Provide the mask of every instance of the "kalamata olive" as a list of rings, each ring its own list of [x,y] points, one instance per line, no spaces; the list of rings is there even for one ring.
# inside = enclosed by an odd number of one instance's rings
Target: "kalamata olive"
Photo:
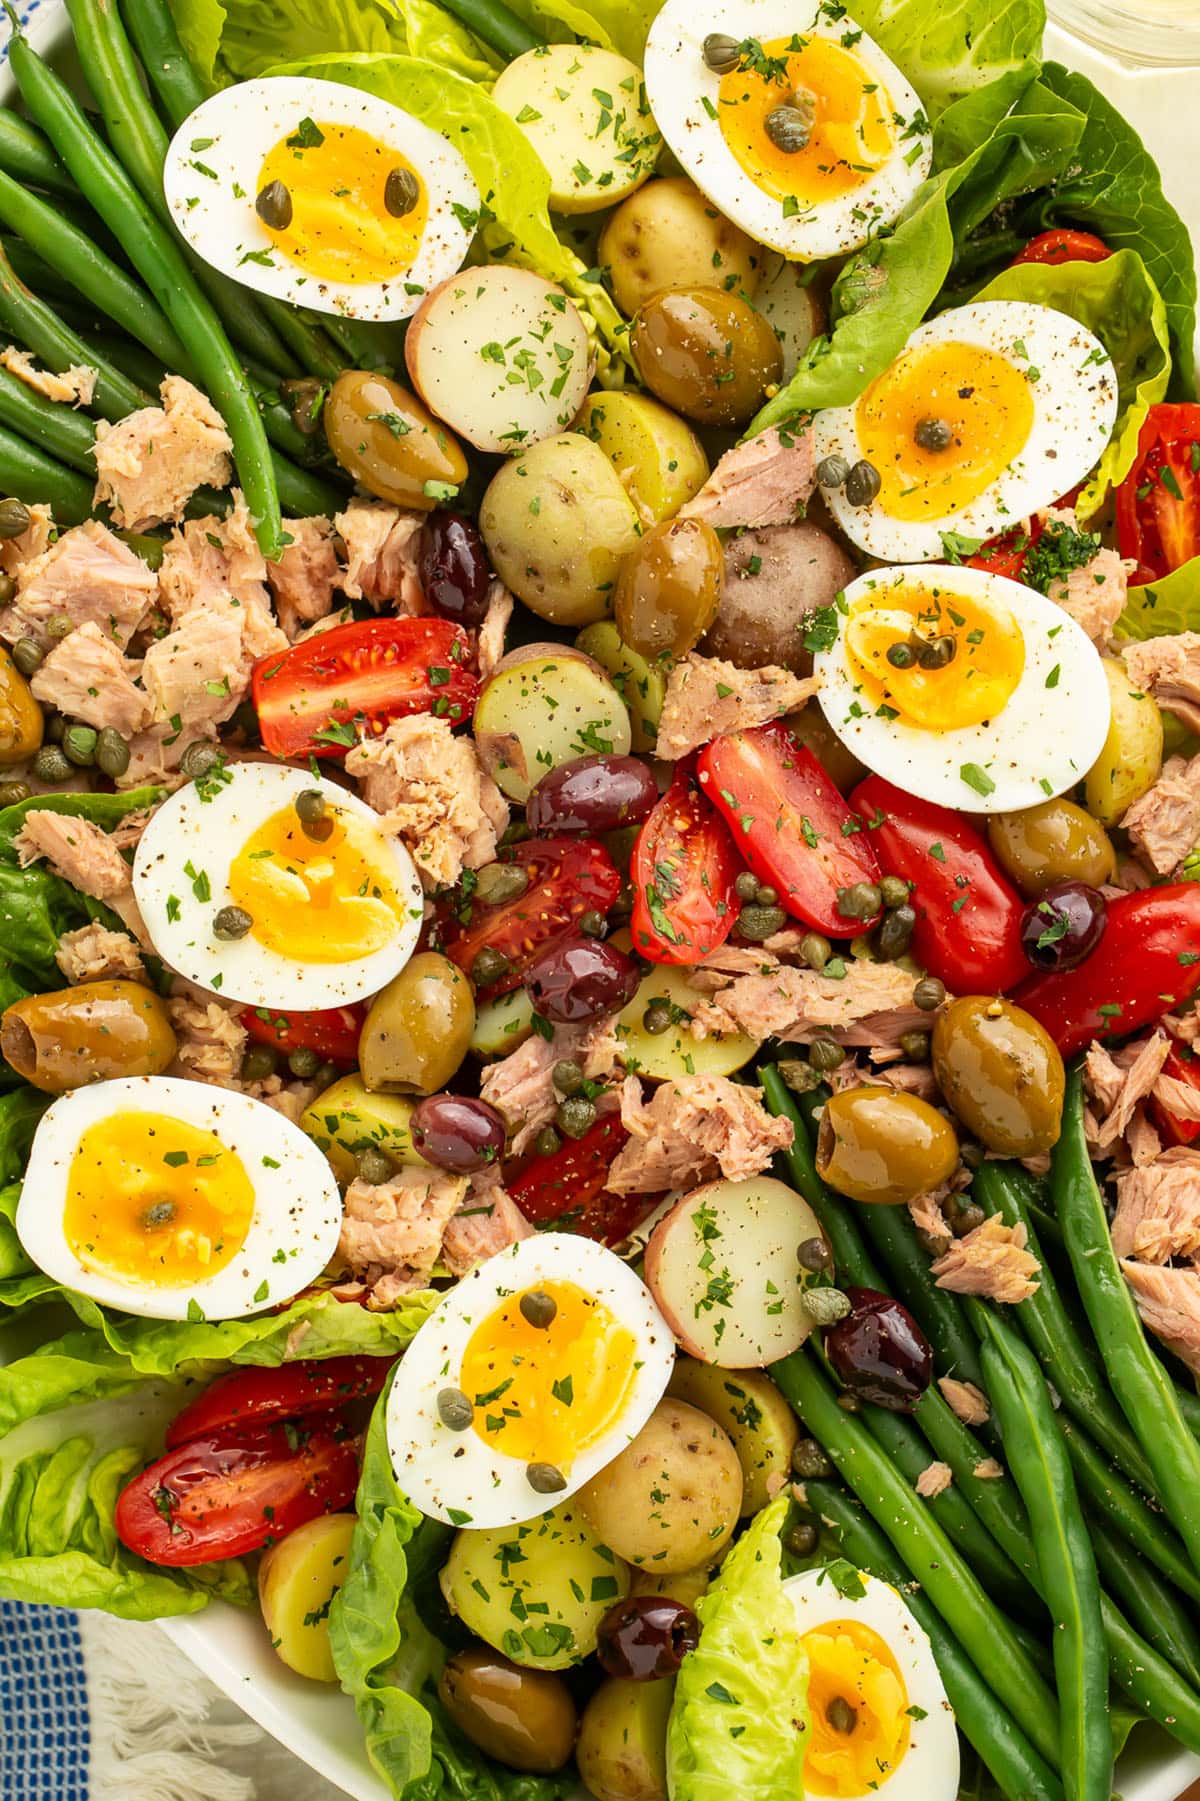
[[[418,553],[418,575],[421,587],[430,606],[443,617],[468,627],[478,625],[485,615],[490,578],[487,555],[481,535],[474,523],[460,514],[438,508],[428,516],[421,530]]]
[[[536,1011],[554,1023],[582,1023],[608,1011],[619,1011],[631,1001],[640,981],[636,966],[626,954],[608,942],[574,937],[551,944],[528,969],[524,984]]]
[[[734,427],[746,423],[762,403],[768,387],[782,379],[782,355],[779,340],[767,319],[739,296],[716,287],[670,288],[652,296],[640,309],[633,324],[631,346],[646,387],[668,406],[699,423]]]
[[[918,1096],[900,1093],[881,1085],[846,1089],[830,1097],[823,1110],[818,1135],[816,1158],[818,1172],[835,1190],[857,1201],[901,1205],[949,1178],[958,1164],[958,1138],[943,1114]],[[810,1058],[816,1063],[815,1043]]]
[[[712,624],[720,609],[724,579],[724,551],[713,527],[700,519],[679,518],[654,524],[623,558],[615,588],[613,610],[622,641],[646,658],[679,657],[694,646]]]
[[[460,445],[413,394],[392,379],[371,371],[347,370],[335,380],[324,407],[323,422],[330,449],[343,468],[372,495],[396,505],[425,512],[462,486],[469,469]]]
[[[564,763],[549,771],[532,791],[526,804],[526,821],[538,833],[578,833],[594,836],[644,822],[659,799],[657,787],[648,763],[638,757],[596,753]]]
[[[497,1109],[482,1100],[450,1094],[437,1094],[421,1099],[412,1111],[410,1131],[414,1147],[429,1163],[456,1173],[469,1173],[497,1163],[505,1149],[506,1131],[504,1119]]]
[[[596,1654],[601,1667],[611,1676],[634,1681],[649,1681],[676,1674],[685,1655],[699,1644],[699,1620],[691,1608],[665,1595],[631,1595],[608,1610],[598,1628]]]
[[[1104,933],[1106,922],[1106,900],[1099,890],[1081,882],[1070,880],[1053,884],[1026,907],[1021,926],[1022,946],[1031,964],[1040,969],[1070,970],[1080,963],[1095,949]]]
[[[824,1348],[836,1373],[854,1396],[892,1411],[911,1412],[929,1387],[932,1375],[932,1349],[910,1312],[897,1300],[871,1289],[850,1287],[845,1290],[852,1311],[824,1334]]]
[[[519,1667],[490,1648],[480,1647],[459,1652],[444,1665],[438,1684],[438,1695],[451,1720],[470,1742],[508,1768],[533,1774],[549,1774],[561,1768],[571,1756],[578,1726],[575,1707],[563,1678],[550,1672]]]

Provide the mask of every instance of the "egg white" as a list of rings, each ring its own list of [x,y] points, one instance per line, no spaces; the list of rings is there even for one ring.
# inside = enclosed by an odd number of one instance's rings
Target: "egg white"
[[[244,1004],[293,1010],[340,1006],[376,993],[404,967],[415,949],[423,917],[423,892],[412,861],[404,846],[379,830],[379,816],[357,796],[306,771],[262,762],[231,765],[228,781],[207,799],[195,784],[185,785],[166,801],[150,821],[137,848],[133,871],[134,893],[155,950],[169,966],[199,986]],[[231,903],[229,881],[231,861],[257,829],[275,813],[292,805],[300,791],[323,791],[328,803],[367,820],[376,834],[379,864],[389,872],[404,910],[392,940],[373,954],[339,963],[308,963],[281,955],[249,935],[237,941],[218,941],[211,929],[216,911]],[[212,894],[206,902],[197,898],[187,863],[207,878]]]
[[[389,1449],[398,1486],[423,1513],[452,1524],[483,1529],[520,1523],[545,1513],[548,1499],[529,1487],[524,1459],[507,1456],[473,1429],[455,1432],[440,1422],[436,1400],[441,1389],[458,1386],[465,1351],[480,1322],[501,1307],[506,1297],[549,1280],[570,1281],[602,1303],[637,1340],[637,1365],[621,1418],[566,1470],[567,1486],[551,1498],[557,1507],[613,1460],[640,1432],[665,1391],[674,1363],[674,1338],[648,1290],[629,1267],[604,1246],[578,1235],[550,1232],[521,1241],[478,1266],[451,1290],[413,1338],[390,1394],[387,1424]]]
[[[814,1568],[787,1578],[782,1586],[792,1603],[801,1634],[845,1620],[856,1620],[872,1630],[886,1643],[903,1677],[911,1710],[909,1742],[904,1758],[892,1774],[864,1791],[863,1801],[885,1794],[892,1801],[954,1801],[958,1792],[960,1753],[954,1716],[928,1638],[895,1588],[863,1571],[859,1579],[866,1592],[860,1597],[842,1595],[824,1568]]]
[[[141,1317],[183,1321],[199,1310],[208,1321],[239,1318],[285,1303],[316,1279],[336,1251],[342,1216],[339,1192],[327,1160],[301,1129],[272,1108],[248,1096],[190,1080],[168,1077],[138,1077],[108,1080],[64,1094],[43,1115],[33,1141],[16,1217],[16,1231],[29,1258],[57,1282],[98,1302]],[[141,1285],[133,1279],[86,1267],[66,1243],[63,1222],[71,1164],[82,1132],[116,1112],[161,1113],[212,1133],[241,1158],[255,1193],[254,1211],[245,1240],[237,1255],[213,1276],[183,1285]]]
[[[168,146],[163,175],[165,198],[177,228],[203,260],[255,291],[319,311],[364,320],[399,320],[411,315],[427,292],[461,268],[473,233],[454,208],[468,218],[479,213],[479,192],[464,157],[441,134],[382,98],[342,83],[303,76],[262,77],[222,89],[201,103],[182,124]],[[255,212],[256,189],[264,156],[306,118],[361,128],[397,151],[415,168],[428,196],[428,217],[415,260],[388,282],[329,282],[310,275],[280,249]]]
[[[887,562],[918,562],[943,558],[942,534],[951,532],[983,540],[1007,530],[1064,495],[1092,470],[1112,436],[1117,417],[1118,391],[1116,372],[1101,341],[1083,325],[1050,307],[1019,301],[988,301],[948,310],[916,328],[905,348],[946,341],[975,345],[1005,357],[1028,381],[1034,412],[1029,436],[1018,457],[970,504],[935,518],[901,521],[886,512],[880,498],[861,508],[850,505],[842,488],[822,491],[838,525],[854,545]],[[836,452],[853,465],[863,456],[853,406],[824,409],[814,419],[814,453],[817,461]]]
[[[646,89],[654,119],[667,144],[690,177],[723,214],[757,241],[794,260],[807,261],[852,251],[896,219],[929,173],[932,161],[931,131],[918,95],[885,53],[863,32],[848,46],[887,95],[887,112],[900,116],[911,133],[899,137],[887,162],[848,194],[816,203],[787,218],[778,198],[764,192],[742,167],[725,141],[716,116],[721,80],[703,61],[702,46],[709,33],[725,33],[740,42],[750,37],[766,43],[795,34],[824,37],[836,43],[858,30],[849,16],[832,20],[817,0],[715,0],[701,8],[692,0],[666,0],[651,26],[643,59]]]
[[[905,585],[936,589],[950,600],[956,592],[992,602],[1015,616],[1025,643],[1025,667],[1008,704],[992,719],[978,725],[942,731],[921,728],[879,714],[862,701],[859,681],[848,661],[840,615],[837,642],[814,657],[821,707],[833,731],[861,762],[910,794],[962,811],[986,813],[1023,809],[1065,792],[1085,775],[1099,754],[1108,730],[1112,704],[1100,656],[1079,625],[1061,607],[1027,586],[993,573],[960,566],[880,568],[858,577],[843,593],[847,612],[868,595],[881,609]],[[978,765],[995,785],[985,796],[961,776],[964,765]]]

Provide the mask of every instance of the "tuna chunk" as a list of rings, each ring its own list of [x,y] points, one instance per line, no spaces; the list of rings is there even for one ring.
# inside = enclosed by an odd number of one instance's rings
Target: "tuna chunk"
[[[476,647],[476,663],[480,681],[486,681],[495,670],[504,654],[506,634],[514,606],[514,598],[502,582],[493,579],[488,591],[486,612],[478,631]]]
[[[1135,564],[1123,560],[1115,550],[1100,548],[1089,562],[1050,584],[1047,596],[1074,618],[1091,640],[1102,650],[1107,646],[1114,625],[1125,607],[1128,577]],[[1064,525],[1072,534],[1079,530],[1074,510],[1047,509],[1047,526]]]
[[[681,517],[701,519],[715,528],[759,527],[787,524],[799,517],[815,485],[813,440],[808,424],[785,429],[772,428],[724,453],[700,491],[680,510]]]
[[[16,571],[17,593],[15,600],[0,616],[0,635],[11,642],[28,633],[44,639],[46,623],[53,618],[69,618],[76,627],[92,621],[118,645],[124,646],[157,598],[158,576],[103,524],[92,519],[65,532],[49,548],[19,564]]]
[[[22,868],[44,857],[53,873],[87,896],[110,905],[131,895],[131,870],[108,834],[90,820],[38,807],[27,813],[13,844]]]
[[[480,1096],[501,1111],[513,1135],[510,1148],[513,1155],[521,1155],[532,1143],[538,1132],[552,1119],[559,1097],[552,1084],[552,1070],[560,1059],[579,1062],[588,1080],[603,1081],[615,1069],[615,1039],[611,1030],[611,1015],[582,1026],[559,1025],[549,1041],[535,1033],[506,1057],[488,1065],[481,1075]]]
[[[1200,755],[1189,760],[1181,756],[1171,756],[1165,763],[1160,777],[1146,793],[1129,807],[1120,821],[1140,857],[1158,876],[1170,875],[1200,839]]]
[[[97,377],[97,369],[83,365],[72,365],[60,372],[39,368],[31,354],[9,344],[0,351],[0,365],[36,393],[53,402],[87,407],[93,398]]]
[[[149,979],[137,943],[125,933],[114,931],[99,923],[88,924],[62,935],[54,956],[66,980],[72,984],[109,980],[130,980],[148,983]]]
[[[508,807],[495,784],[483,770],[470,737],[455,735],[449,721],[426,713],[393,720],[381,737],[365,740],[347,755],[346,773],[363,784],[364,799],[380,814],[383,830],[403,839],[429,886],[457,883],[464,867],[475,869],[494,859],[498,838],[508,824]]]
[[[137,531],[181,518],[186,504],[199,486],[227,487],[232,475],[232,443],[223,420],[206,396],[181,377],[170,375],[160,385],[161,406],[143,408],[114,424],[102,420],[96,424],[96,505],[107,503],[118,526]]]
[[[417,573],[416,555],[423,514],[398,509],[383,502],[352,500],[345,511],[337,515],[334,522],[345,548],[347,566],[340,586],[350,599],[364,598],[378,610],[387,602],[399,615],[419,615],[428,611]]]
[[[478,1264],[532,1235],[535,1231],[502,1185],[498,1172],[486,1170],[472,1176],[468,1193],[446,1228],[442,1246],[442,1258],[453,1275],[463,1277]]]
[[[990,1416],[990,1407],[986,1397],[976,1385],[947,1376],[938,1379],[938,1386],[945,1400],[957,1417],[970,1428],[985,1424]]]
[[[337,1258],[373,1290],[366,1304],[377,1311],[393,1307],[400,1294],[424,1288],[439,1258],[446,1227],[468,1193],[468,1180],[423,1167],[400,1168],[390,1181],[373,1186],[355,1178],[346,1192]]]
[[[611,1166],[607,1186],[613,1193],[657,1193],[677,1187],[692,1187],[720,1176],[741,1180],[767,1168],[774,1153],[791,1145],[794,1132],[789,1121],[771,1118],[763,1106],[759,1089],[716,1076],[685,1077],[659,1085],[648,1102],[644,1102],[638,1077],[628,1076],[621,1092],[621,1119],[630,1136]]]
[[[332,524],[322,516],[288,521],[285,528],[292,541],[278,560],[266,566],[267,579],[274,598],[280,624],[288,639],[294,642],[302,628],[327,616],[333,609],[335,590],[339,587],[341,574]]]
[[[1160,707],[1176,715],[1194,732],[1200,733],[1200,633],[1190,631],[1171,636],[1156,637],[1139,643],[1126,643],[1120,649],[1131,679],[1137,690],[1151,694]]]
[[[169,1073],[227,1088],[240,1088],[240,1071],[247,1035],[232,1006],[221,1003],[205,992],[180,982],[168,1002],[168,1010],[177,1038],[176,1056]]]
[[[1118,1205],[1112,1224],[1113,1244],[1118,1256],[1162,1265],[1172,1258],[1200,1256],[1200,1150],[1182,1146],[1171,1148],[1144,1165],[1119,1172],[1116,1181]]]
[[[1172,1268],[1126,1260],[1120,1265],[1134,1297],[1142,1322],[1196,1375],[1200,1377],[1200,1272],[1195,1268]]]
[[[141,667],[140,662],[124,658],[119,646],[90,620],[69,635],[51,651],[31,679],[31,692],[43,706],[53,707],[69,717],[102,729],[109,726],[128,738],[148,723],[152,711],[145,692],[134,684]]]
[[[1094,1140],[1095,1150],[1108,1152],[1126,1134],[1136,1107],[1152,1093],[1171,1047],[1171,1040],[1163,1030],[1157,1030],[1147,1039],[1122,1050],[1118,1059],[1113,1059],[1103,1047],[1094,1041],[1085,1059],[1084,1080],[1104,1108],[1104,1116],[1098,1125]]]
[[[720,735],[766,723],[803,706],[820,685],[816,678],[799,678],[786,668],[772,665],[753,670],[738,669],[730,662],[689,653],[674,667],[669,678],[658,730],[656,753],[659,757],[676,761]]]
[[[853,1044],[879,1045],[888,1035],[887,1021],[895,1019],[901,1033],[911,1029],[911,1014],[916,1011],[927,1029],[931,1016],[915,1009],[912,998],[917,978],[894,964],[849,960],[843,978],[834,978],[806,968],[778,966],[763,973],[739,977],[694,1011],[691,1030],[697,1038],[740,1030],[760,1040],[773,1036],[800,1043],[818,1031],[833,1031],[842,1043]]]
[[[1035,1257],[1025,1248],[1027,1235],[1023,1223],[1009,1228],[997,1213],[953,1243],[946,1252],[930,1266],[939,1287],[955,1293],[981,1296],[1001,1303],[1017,1304],[1038,1291],[1040,1267]]]
[[[940,1461],[933,1461],[918,1476],[914,1485],[916,1494],[925,1499],[932,1499],[945,1492],[953,1484],[953,1473],[949,1465]]]
[[[235,489],[233,510],[224,518],[213,516],[189,520],[172,533],[165,547],[159,575],[162,605],[172,622],[179,625],[192,611],[208,609],[216,602],[229,606],[231,597],[251,612],[270,611],[266,587],[267,565],[256,540],[242,493]]]
[[[739,533],[726,543],[724,590],[719,612],[700,647],[705,655],[728,659],[740,667],[779,664],[801,677],[811,674],[812,658],[804,643],[813,612],[829,604],[854,576],[854,567],[842,548],[828,534],[809,522]]]
[[[153,721],[167,723],[174,733],[181,734],[183,743],[204,735],[209,726],[228,719],[248,692],[251,662],[243,653],[241,621],[233,607],[217,612],[195,611],[180,626],[148,647],[141,671]]]

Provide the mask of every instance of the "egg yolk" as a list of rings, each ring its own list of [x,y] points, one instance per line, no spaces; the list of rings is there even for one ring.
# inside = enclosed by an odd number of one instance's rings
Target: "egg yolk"
[[[269,817],[238,850],[229,869],[229,889],[232,902],[250,914],[252,938],[279,955],[301,962],[336,963],[368,957],[390,942],[404,913],[403,903],[382,861],[379,843],[369,823],[334,805],[325,812],[333,830],[325,840],[313,840],[304,830],[294,808],[281,809]]]
[[[343,283],[383,282],[404,273],[416,258],[428,216],[428,192],[410,163],[394,149],[360,127],[304,120],[295,132],[278,141],[262,161],[257,192],[277,181],[287,190],[291,204],[291,221],[281,230],[261,221],[278,248],[315,279]],[[409,211],[397,218],[386,204],[389,177],[398,169],[417,181],[416,200]]]
[[[907,1753],[910,1731],[909,1699],[903,1676],[887,1644],[879,1635],[856,1619],[831,1622],[802,1636],[810,1660],[809,1699],[811,1734],[804,1766],[805,1793],[838,1797],[860,1796],[879,1788],[893,1774]]]
[[[513,1294],[475,1329],[464,1354],[459,1383],[475,1408],[473,1428],[486,1444],[524,1462],[547,1462],[564,1471],[619,1420],[635,1376],[637,1339],[600,1300],[570,1282],[545,1282],[536,1292],[552,1299],[556,1307],[548,1326],[531,1325],[520,1310],[522,1294]]]
[[[82,1265],[136,1282],[159,1286],[184,1286],[215,1274],[232,1260],[244,1243],[254,1212],[255,1192],[240,1156],[212,1132],[163,1114],[124,1110],[96,1122],[81,1133],[70,1167],[63,1225],[66,1242]]]
[[[970,505],[1023,451],[1035,418],[1030,379],[1003,355],[974,344],[942,340],[908,349],[868,387],[856,406],[856,426],[862,456],[877,468],[882,484],[875,506],[898,521],[916,521],[946,517]]]
[[[763,192],[785,203],[785,215],[794,201],[801,208],[838,198],[864,185],[888,159],[894,144],[895,130],[889,97],[852,52],[822,37],[792,37],[761,44],[748,39],[738,67],[721,77],[717,116],[724,141],[740,166]],[[768,116],[785,106],[798,109],[809,122],[808,143],[790,151],[771,139]]]
[[[1025,663],[1024,637],[1014,616],[996,602],[946,590],[905,585],[868,598],[852,612],[843,629],[847,658],[862,694],[876,709],[887,708],[909,726],[932,731],[948,731],[984,723],[1001,712],[1020,682]]]

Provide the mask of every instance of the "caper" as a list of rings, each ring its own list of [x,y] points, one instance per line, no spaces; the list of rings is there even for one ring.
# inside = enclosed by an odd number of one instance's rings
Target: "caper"
[[[299,1047],[290,1053],[287,1060],[289,1072],[299,1080],[311,1080],[319,1067],[321,1060],[316,1050],[309,1047]]]
[[[553,1084],[560,1094],[568,1097],[576,1094],[583,1085],[584,1078],[583,1071],[578,1063],[568,1060],[561,1060],[555,1064],[552,1073]]]
[[[668,1030],[672,1022],[670,1003],[665,1000],[654,1000],[647,1007],[642,1017],[642,1029],[652,1036],[660,1035]]]
[[[912,1030],[901,1035],[898,1041],[900,1049],[909,1060],[921,1063],[929,1062],[930,1056],[930,1033]]]
[[[566,1486],[567,1480],[562,1471],[552,1464],[541,1462],[534,1462],[527,1465],[526,1478],[529,1485],[534,1492],[540,1494],[553,1494],[561,1492]]]
[[[557,1304],[552,1296],[541,1290],[531,1290],[520,1296],[519,1309],[523,1318],[537,1330],[547,1330],[557,1315]]]
[[[773,146],[785,154],[795,154],[805,149],[810,142],[812,127],[812,113],[806,109],[790,104],[784,104],[772,109],[764,119],[764,129],[769,140]]]
[[[880,492],[881,478],[878,469],[866,459],[860,459],[850,469],[844,484],[844,494],[849,505],[858,508],[871,504]]]
[[[936,1011],[946,1000],[946,987],[939,979],[926,976],[917,983],[913,991],[913,1003],[923,1011]]]
[[[801,1267],[813,1273],[821,1272],[831,1267],[833,1260],[829,1245],[823,1237],[816,1236],[801,1242],[797,1249],[797,1259]]]
[[[810,1522],[801,1521],[789,1528],[784,1538],[784,1546],[791,1555],[802,1558],[810,1556],[817,1546],[819,1535],[817,1527]]]
[[[395,1165],[391,1157],[381,1149],[375,1146],[366,1146],[356,1154],[356,1167],[359,1178],[372,1187],[388,1182],[395,1173]]]
[[[908,904],[910,891],[909,884],[902,878],[891,875],[881,877],[879,885],[883,905],[890,910]]]
[[[826,1480],[833,1474],[833,1467],[823,1448],[818,1441],[810,1437],[798,1439],[791,1453],[791,1469],[795,1476],[802,1480]]]
[[[581,1138],[596,1121],[596,1108],[594,1103],[581,1095],[576,1095],[562,1101],[555,1110],[555,1122],[560,1132],[573,1139]]]
[[[474,1421],[474,1406],[465,1392],[455,1387],[446,1387],[438,1392],[436,1403],[439,1419],[448,1429],[458,1432],[467,1430]]]
[[[763,942],[782,930],[786,923],[786,913],[778,906],[766,906],[755,903],[742,906],[737,919],[737,929],[741,937],[751,942]]]
[[[777,1064],[779,1072],[788,1087],[795,1093],[804,1094],[811,1093],[822,1085],[821,1074],[807,1062],[801,1059],[780,1059]]]
[[[804,1307],[817,1326],[828,1327],[847,1317],[851,1310],[851,1304],[847,1296],[839,1289],[832,1287],[807,1288],[804,1295]]]
[[[16,805],[30,798],[32,791],[28,783],[20,780],[0,782],[0,809]]]
[[[60,713],[49,710],[44,713],[43,726],[43,736],[44,742],[60,745],[68,723]]]
[[[263,223],[273,230],[286,231],[293,221],[293,206],[290,192],[281,180],[275,179],[263,187],[256,196],[255,210]]]
[[[155,1230],[170,1224],[173,1220],[177,1211],[175,1202],[169,1199],[165,1199],[153,1203],[146,1208],[142,1216],[142,1223],[148,1230]]]
[[[809,1060],[812,1067],[823,1072],[828,1072],[838,1068],[845,1061],[845,1050],[831,1037],[817,1037],[812,1042],[809,1052]]]
[[[221,752],[215,744],[208,740],[196,740],[189,744],[181,756],[180,765],[181,773],[189,779],[195,780],[208,774],[217,766],[221,759]]]
[[[327,394],[327,386],[311,376],[282,381],[279,385],[279,393],[297,430],[304,436],[315,436],[320,432],[322,411]]]
[[[340,1072],[337,1066],[328,1060],[319,1065],[312,1079],[317,1091],[322,1092],[337,1080]]]
[[[862,1403],[859,1397],[854,1393],[847,1391],[837,1395],[837,1404],[845,1413],[856,1413],[861,1411]]]
[[[534,1149],[537,1156],[547,1157],[552,1156],[560,1150],[562,1141],[557,1131],[552,1127],[547,1126],[538,1132],[534,1140]]]
[[[32,766],[34,775],[40,782],[51,785],[57,785],[71,778],[73,771],[60,746],[53,744],[43,744],[34,757]]]
[[[497,949],[490,946],[483,946],[472,961],[470,972],[473,982],[478,986],[486,987],[496,982],[508,973],[510,966],[510,959]]]
[[[98,731],[93,727],[77,723],[66,727],[62,742],[62,750],[68,761],[78,767],[92,767],[95,762],[98,739]]]
[[[19,672],[27,678],[33,675],[43,660],[45,652],[39,642],[34,637],[26,636],[18,639],[11,651],[12,660]]]
[[[64,613],[52,615],[46,622],[44,628],[46,635],[53,641],[60,641],[66,638],[74,629],[74,623],[70,616]]]
[[[837,906],[838,912],[848,919],[867,920],[873,918],[882,908],[882,894],[878,884],[867,882],[858,882],[839,892]]]
[[[932,670],[947,667],[954,659],[957,652],[957,641],[951,634],[942,634],[935,637],[922,647],[918,653],[918,662],[923,669]]]
[[[708,69],[715,73],[722,74],[729,73],[738,67],[741,55],[741,49],[738,41],[728,34],[714,32],[707,35],[703,41],[702,54],[704,62]]]
[[[910,643],[906,640],[898,640],[888,647],[886,655],[887,662],[893,667],[900,670],[906,670],[911,668],[917,660],[917,654]]]
[[[128,742],[115,728],[105,727],[99,731],[96,752],[96,764],[103,774],[114,780],[126,773],[130,762],[130,748]]]
[[[886,913],[878,928],[875,939],[876,947],[881,958],[888,961],[894,961],[906,954],[910,946],[916,923],[916,912],[909,904],[895,907]]]
[[[491,907],[503,905],[524,895],[529,885],[528,873],[517,863],[497,863],[486,864],[478,873],[474,894],[481,904]]]
[[[850,473],[851,466],[846,458],[838,453],[831,453],[818,462],[815,473],[817,482],[822,489],[835,490],[843,488]]]
[[[919,448],[933,452],[941,452],[948,448],[953,439],[953,431],[948,422],[943,419],[935,417],[925,417],[918,421],[914,430],[914,439]]]
[[[734,885],[735,893],[739,900],[746,902],[753,902],[757,900],[759,891],[759,884],[758,879],[750,870],[743,870],[736,876]]]
[[[956,1237],[963,1237],[984,1223],[985,1215],[983,1209],[972,1201],[961,1204],[952,1222],[952,1231]]]
[[[7,571],[0,571],[0,604],[8,604],[13,599],[16,592],[16,584],[14,579]]]
[[[826,1709],[826,1718],[829,1725],[837,1732],[848,1735],[854,1732],[858,1721],[857,1711],[842,1695],[837,1695],[829,1703]]]
[[[577,922],[579,931],[583,936],[591,938],[602,938],[607,928],[607,921],[604,914],[597,909],[589,909],[582,914]]]
[[[0,539],[10,539],[21,536],[31,526],[32,518],[30,510],[21,500],[13,498],[5,498],[0,504]]]
[[[222,941],[236,941],[247,936],[254,924],[253,915],[234,904],[220,908],[214,917],[212,926],[213,936]]]
[[[778,891],[771,885],[760,886],[757,897],[758,904],[765,907],[774,907],[778,905],[779,899]]]
[[[401,218],[411,213],[420,200],[420,184],[415,172],[399,165],[390,170],[385,183],[384,202],[386,210],[392,217]]]
[[[305,836],[318,843],[327,841],[332,836],[334,821],[329,815],[324,795],[318,789],[305,789],[297,795],[294,804],[295,810]]]
[[[242,1059],[240,1074],[244,1081],[265,1081],[276,1073],[277,1065],[277,1055],[273,1047],[259,1044],[251,1046],[245,1053]]]
[[[799,952],[802,959],[809,967],[817,971],[824,969],[832,954],[832,947],[830,941],[822,935],[814,932],[809,932],[802,937],[799,947]]]

